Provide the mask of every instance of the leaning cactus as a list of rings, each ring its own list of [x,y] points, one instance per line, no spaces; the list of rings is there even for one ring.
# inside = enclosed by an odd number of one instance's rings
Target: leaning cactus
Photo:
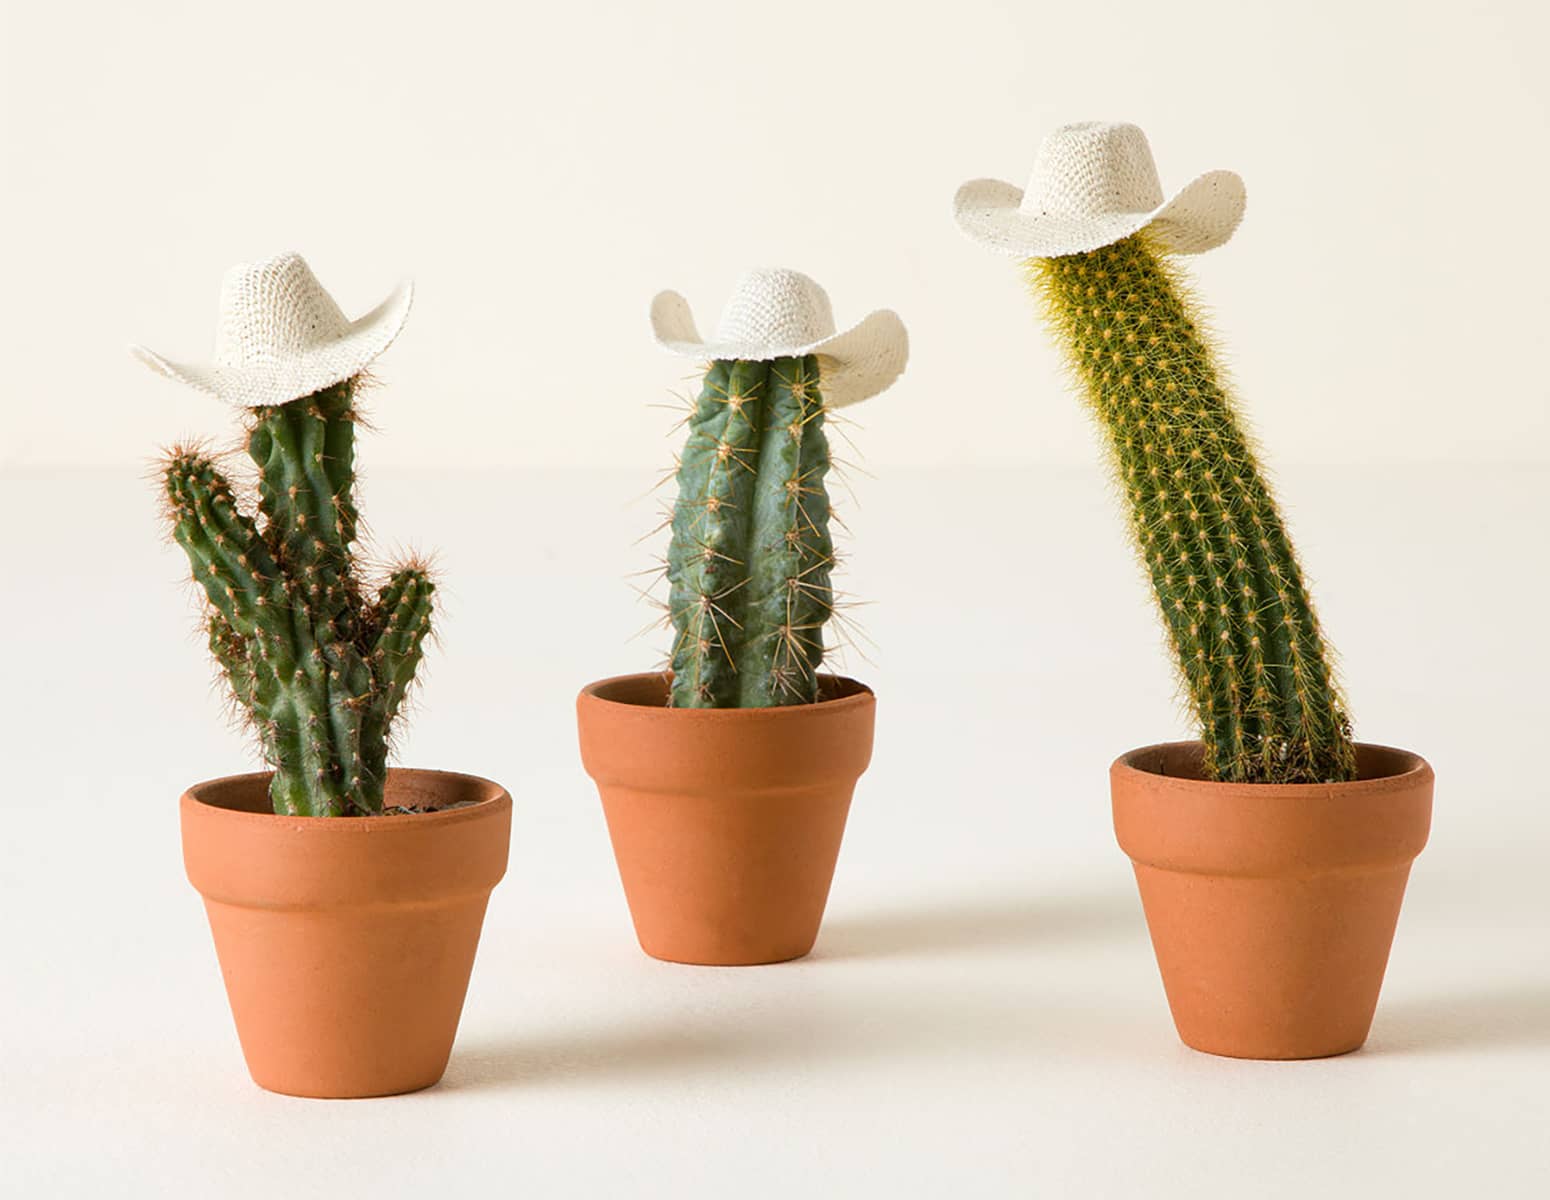
[[[1209,778],[1238,782],[1314,782],[1353,779],[1356,768],[1349,719],[1291,541],[1201,332],[1200,321],[1171,268],[1142,232],[1091,252],[1029,260],[1030,277],[1113,452],[1136,538],[1201,727]]]
[[[432,617],[434,585],[420,563],[399,565],[371,601],[365,598],[353,549],[357,530],[354,484],[355,378],[296,400],[252,409],[246,447],[259,472],[258,519],[242,511],[227,480],[203,452],[177,448],[166,457],[163,477],[173,535],[185,551],[206,598],[209,645],[241,709],[248,715],[274,772],[269,791],[276,813],[311,816],[369,815],[382,811],[389,735],[419,662]]]
[[[955,215],[964,233],[994,250],[1025,261],[1033,285],[1110,446],[1131,515],[1132,528],[1176,653],[1185,689],[1199,721],[1206,778],[1225,781],[1287,783],[1348,780],[1356,773],[1350,723],[1290,540],[1222,380],[1192,304],[1164,255],[1200,253],[1227,242],[1243,217],[1243,181],[1231,171],[1208,171],[1165,199],[1143,131],[1131,124],[1091,122],[1064,126],[1044,139],[1026,190],[991,178],[965,183],[955,199]]]
[[[668,291],[657,296],[652,315],[659,343],[675,353],[711,361],[689,421],[689,438],[678,463],[667,565],[669,619],[673,629],[671,705],[688,708],[764,707],[819,701],[826,626],[835,611],[830,499],[824,483],[831,464],[825,426],[826,413],[879,392],[900,375],[907,357],[907,336],[896,314],[881,309],[847,331],[836,333],[828,297],[815,281],[795,271],[763,270],[742,277],[712,341],[700,340],[683,297]]]
[[[830,502],[824,481],[830,465],[816,355],[761,361],[716,360],[706,373],[677,473],[678,494],[668,555],[669,605],[676,638],[672,654],[673,704],[680,707],[753,707],[812,702],[818,699],[818,668],[824,657],[824,627],[835,607],[830,575],[835,553],[829,530]]]

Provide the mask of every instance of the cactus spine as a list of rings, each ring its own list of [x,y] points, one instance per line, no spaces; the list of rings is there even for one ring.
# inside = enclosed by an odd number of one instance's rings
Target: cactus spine
[[[830,576],[835,554],[829,530],[830,504],[824,481],[830,464],[817,356],[759,361],[715,360],[707,371],[690,422],[689,437],[679,463],[668,560],[669,610],[676,637],[671,659],[674,676],[671,703],[678,707],[761,707],[817,701],[819,693],[818,669],[824,654],[824,627],[834,609]]]
[[[419,662],[432,617],[434,586],[422,565],[411,562],[397,568],[372,602],[364,598],[353,557],[358,521],[354,500],[354,379],[283,405],[253,409],[246,449],[258,468],[258,520],[240,510],[229,483],[204,453],[186,447],[169,453],[162,478],[174,537],[183,548],[207,600],[208,643],[240,708],[249,716],[274,773],[269,792],[276,813],[313,816],[369,815],[382,811],[389,733]]]
[[[1095,251],[1029,262],[1030,277],[1108,441],[1130,509],[1133,531],[1171,638],[1202,733],[1208,778],[1236,782],[1324,782],[1355,778],[1350,724],[1289,537],[1221,379],[1188,297],[1143,232]]]

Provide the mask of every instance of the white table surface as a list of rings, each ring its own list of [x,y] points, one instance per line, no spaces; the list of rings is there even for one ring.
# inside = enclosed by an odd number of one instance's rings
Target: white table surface
[[[795,965],[723,970],[661,965],[635,948],[596,797],[575,756],[571,698],[589,678],[654,665],[661,639],[628,640],[649,618],[623,581],[648,555],[630,542],[655,522],[632,474],[546,472],[366,476],[364,510],[387,542],[439,547],[447,581],[443,631],[400,760],[494,776],[517,800],[510,872],[493,897],[456,1050],[440,1087],[400,1099],[327,1103],[264,1094],[244,1073],[199,900],[182,877],[175,800],[186,783],[250,766],[251,754],[221,721],[176,549],[159,543],[151,489],[131,471],[38,472],[1,477],[0,720],[6,770],[0,850],[0,1195],[22,1197],[766,1196],[1193,1197],[1550,1196],[1549,786],[1542,766],[1550,707],[1545,469],[1423,465],[1284,469],[1279,483],[1346,673],[1360,735],[1424,752],[1439,774],[1433,840],[1415,868],[1371,1042],[1340,1060],[1270,1065],[1210,1058],[1182,1047],[1169,1020],[1127,863],[1111,840],[1104,769],[1119,750],[1185,733],[1157,632],[1101,478],[1080,470],[888,471],[840,500],[855,534],[844,586],[876,603],[856,611],[878,648],[851,664],[880,694],[875,764],[860,785],[818,949]]]

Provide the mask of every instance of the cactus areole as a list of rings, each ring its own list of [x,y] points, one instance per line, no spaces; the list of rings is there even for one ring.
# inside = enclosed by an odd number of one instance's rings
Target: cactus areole
[[[1029,276],[1105,437],[1130,514],[1132,532],[1173,645],[1185,689],[1200,726],[1207,778],[1229,782],[1298,783],[1350,781],[1356,774],[1350,722],[1291,541],[1224,385],[1192,303],[1146,230],[1094,251],[1028,260]]]
[[[202,450],[175,448],[164,461],[163,481],[173,535],[185,552],[206,599],[208,642],[240,709],[248,719],[274,772],[269,791],[275,813],[306,816],[361,816],[382,812],[390,732],[415,674],[432,620],[434,586],[421,563],[398,566],[373,597],[368,598],[354,554],[358,520],[354,497],[355,378],[287,403],[252,409],[246,448],[258,471],[258,515],[243,512],[231,485]]]
[[[834,556],[825,478],[830,464],[817,355],[758,361],[715,360],[708,369],[690,421],[688,441],[680,459],[667,569],[673,631],[671,704],[676,707],[751,708],[815,702],[819,697],[819,667],[824,655],[824,629],[835,605],[830,577]]]

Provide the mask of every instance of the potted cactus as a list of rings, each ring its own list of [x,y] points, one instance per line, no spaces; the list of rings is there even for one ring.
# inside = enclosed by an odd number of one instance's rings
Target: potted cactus
[[[1043,143],[1027,190],[989,179],[964,184],[955,201],[956,220],[972,238],[1028,263],[1029,279],[1110,449],[1136,543],[1175,652],[1184,694],[1201,733],[1198,741],[1150,746],[1121,755],[1110,771],[1117,840],[1131,858],[1176,1028],[1188,1046],[1227,1056],[1274,1059],[1321,1057],[1362,1045],[1372,1020],[1411,862],[1426,843],[1433,775],[1423,758],[1406,751],[1356,742],[1297,558],[1173,256],[1206,251],[1228,240],[1242,217],[1245,189],[1235,173],[1210,171],[1165,201],[1145,136],[1131,124],[1085,124],[1060,128]]]
[[[668,671],[608,679],[585,687],[577,701],[582,759],[599,789],[624,889],[642,950],[660,960],[715,965],[746,965],[796,959],[812,949],[821,922],[855,783],[870,761],[875,699],[864,683],[824,673],[825,628],[834,613],[826,413],[882,391],[902,372],[908,352],[905,330],[897,315],[884,310],[837,334],[827,296],[815,281],[795,271],[762,270],[743,276],[711,341],[701,340],[683,297],[664,291],[652,305],[657,342],[670,352],[708,363],[678,464],[665,573],[672,640]]]
[[[159,471],[167,518],[203,596],[209,649],[270,770],[195,784],[180,799],[184,855],[189,879],[203,896],[243,1053],[254,1081],[272,1091],[320,1098],[384,1095],[424,1088],[441,1078],[452,1045],[488,899],[506,866],[512,800],[499,785],[468,775],[387,767],[390,739],[431,629],[434,585],[423,563],[410,559],[370,592],[357,555],[354,450],[361,372],[394,339],[412,298],[407,285],[366,317],[348,322],[299,256],[287,255],[229,272],[222,290],[220,331],[213,365],[179,364],[137,346],[134,352],[155,369],[240,407],[258,487],[255,516],[206,451],[189,445],[168,451]]]

